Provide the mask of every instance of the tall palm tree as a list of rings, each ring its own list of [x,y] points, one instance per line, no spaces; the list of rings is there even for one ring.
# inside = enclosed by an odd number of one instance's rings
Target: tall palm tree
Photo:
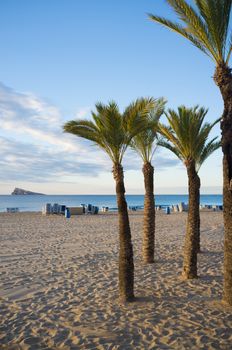
[[[116,103],[111,101],[107,106],[100,103],[96,104],[96,109],[97,113],[92,112],[92,121],[88,120],[74,120],[67,122],[64,126],[64,131],[71,133],[77,136],[91,141],[105,152],[110,158],[113,163],[113,174],[116,184],[116,189],[119,223],[119,239],[120,243],[119,256],[119,295],[122,301],[133,301],[134,297],[134,274],[133,251],[127,206],[125,196],[124,177],[122,164],[122,160],[126,150],[130,143],[131,139],[146,128],[143,117],[154,106],[154,102],[152,98],[142,98],[137,100],[126,108],[122,115]]]
[[[214,61],[216,68],[215,67],[214,81],[219,88],[224,102],[224,109],[221,122],[223,161],[223,207],[225,236],[224,241],[224,289],[223,298],[225,303],[232,305],[232,213],[232,117],[232,73],[229,65],[232,49],[230,22],[231,16],[232,0],[194,0],[195,7],[190,6],[185,0],[166,0],[181,20],[183,24],[173,22],[164,18],[150,14],[151,19],[161,24],[186,38],[194,45],[207,55]]]
[[[151,163],[156,148],[157,130],[158,124],[160,117],[163,113],[166,101],[162,98],[155,100],[155,106],[152,110],[147,113],[145,122],[150,125],[150,128],[142,132],[136,136],[132,139],[131,146],[139,155],[143,161],[143,168],[145,192],[144,203],[143,237],[143,261],[146,263],[154,263],[155,237],[155,211],[154,188],[154,168]]]
[[[161,140],[159,144],[171,150],[185,165],[187,170],[188,180],[189,206],[184,248],[183,277],[187,279],[197,278],[197,255],[199,247],[200,227],[200,215],[199,211],[200,197],[200,179],[198,175],[198,172],[202,164],[214,151],[220,147],[220,142],[216,142],[217,136],[210,141],[207,141],[210,132],[213,127],[219,120],[216,120],[213,124],[204,123],[204,119],[207,112],[204,108],[200,108],[197,106],[193,108],[187,108],[182,106],[178,108],[178,112],[169,109],[166,115],[169,125],[167,126],[160,124],[159,128],[161,133],[165,139]]]

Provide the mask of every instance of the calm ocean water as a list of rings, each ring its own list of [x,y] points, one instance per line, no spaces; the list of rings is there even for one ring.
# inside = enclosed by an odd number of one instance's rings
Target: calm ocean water
[[[104,206],[108,206],[110,208],[116,208],[116,195],[43,195],[45,196],[37,195],[0,195],[0,212],[5,212],[7,207],[18,207],[20,211],[41,211],[42,207],[47,203],[56,203],[63,204],[69,206],[78,206],[81,204],[92,204],[100,207]],[[156,205],[174,205],[183,202],[188,203],[188,195],[156,195],[155,197]],[[222,195],[201,195],[200,203],[204,205],[222,205]],[[128,206],[143,206],[144,197],[143,195],[126,195]]]

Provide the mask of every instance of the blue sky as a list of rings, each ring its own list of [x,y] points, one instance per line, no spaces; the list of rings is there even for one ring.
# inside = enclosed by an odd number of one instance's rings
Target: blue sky
[[[208,121],[213,121],[221,115],[223,106],[220,94],[213,81],[214,64],[207,57],[185,40],[149,20],[146,13],[154,13],[174,19],[175,17],[164,0],[49,0],[32,1],[28,0],[9,0],[0,2],[0,151],[0,193],[9,194],[15,186],[49,194],[114,193],[114,184],[111,172],[111,164],[107,157],[88,143],[71,135],[63,134],[61,127],[65,121],[80,117],[88,117],[96,102],[100,101],[106,103],[114,98],[122,109],[139,96],[165,97],[168,101],[168,107],[175,108],[182,104],[190,107],[198,104],[209,108]],[[186,170],[182,165],[170,152],[159,149],[154,159],[155,169],[155,185],[158,193],[173,193],[186,192],[187,181]],[[222,183],[221,151],[219,150],[207,160],[200,171],[201,181],[205,192],[218,193]],[[143,180],[141,172],[141,162],[135,154],[129,152],[124,160],[126,189],[128,193],[143,193]],[[220,135],[219,127],[216,127],[211,136]]]

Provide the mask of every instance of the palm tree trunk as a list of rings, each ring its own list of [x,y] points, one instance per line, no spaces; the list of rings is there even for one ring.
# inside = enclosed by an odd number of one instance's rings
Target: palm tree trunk
[[[230,305],[232,305],[232,77],[231,70],[227,65],[217,65],[214,77],[216,83],[220,89],[224,102],[224,109],[221,122],[222,140],[223,162],[223,204],[224,226],[225,235],[224,238],[224,284],[223,297],[224,301]]]
[[[119,291],[120,299],[124,302],[129,301],[133,301],[134,297],[134,273],[133,252],[133,248],[132,244],[128,213],[127,205],[125,197],[125,193],[124,180],[123,169],[120,163],[114,163],[113,168],[113,175],[116,182],[116,190],[118,210],[119,224],[119,240],[120,244],[119,255]]]
[[[197,254],[198,250],[199,230],[199,198],[200,180],[195,169],[195,162],[191,161],[187,166],[188,180],[189,200],[189,204],[187,224],[187,229],[185,237],[184,251],[184,255],[183,272],[182,274],[185,279],[190,279],[197,278]]]
[[[198,210],[198,222],[197,239],[197,244],[196,242],[197,248],[197,253],[200,253],[201,251],[201,242],[200,225],[200,187],[201,185],[199,176],[198,175],[199,183],[199,187],[197,193],[197,203],[196,203],[199,209]]]
[[[143,261],[146,263],[154,263],[154,249],[155,241],[154,243],[155,235],[155,207],[153,183],[154,183],[153,176],[154,178],[154,169],[150,162],[146,162],[143,167],[144,181],[145,188],[144,209],[143,235]]]

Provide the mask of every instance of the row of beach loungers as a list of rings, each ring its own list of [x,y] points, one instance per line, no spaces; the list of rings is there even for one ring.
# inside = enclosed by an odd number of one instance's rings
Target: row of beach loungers
[[[19,208],[17,207],[12,207],[10,208],[6,208],[6,212],[9,213],[15,213],[19,212]]]
[[[171,211],[175,212],[179,212],[188,211],[188,205],[184,203],[180,203],[179,205],[157,205],[155,206],[155,210],[158,211],[164,210],[167,214],[170,214]],[[139,210],[143,210],[144,208],[144,206],[129,206],[129,210],[135,211]]]
[[[173,212],[187,212],[188,210],[188,205],[184,203],[180,203],[179,205],[166,206],[165,210],[167,214],[170,214],[171,210]],[[200,205],[200,210],[206,210],[217,211],[221,211],[223,210],[223,206],[221,205]],[[162,209],[163,208],[158,208],[158,210]]]
[[[65,205],[61,205],[57,203],[52,204],[48,202],[42,209],[42,213],[46,215],[51,214],[62,214],[68,216],[74,215],[91,214],[98,214],[100,208],[91,204],[86,205],[82,204],[76,207],[70,207]],[[156,211],[164,210],[168,215],[172,212],[188,212],[188,205],[184,203],[181,203],[177,205],[156,205],[155,208]],[[222,205],[200,205],[200,210],[205,210],[220,211],[224,210]],[[19,207],[9,207],[5,209],[7,213],[15,213],[19,212]],[[117,208],[111,208],[103,206],[101,209],[102,212],[117,211]],[[145,208],[142,206],[129,206],[129,210],[135,211],[139,210],[143,210]]]
[[[156,205],[155,208],[156,211],[160,211],[162,210],[169,214],[172,212],[187,212],[188,210],[188,204],[186,204],[182,202],[183,203],[181,203],[177,205]],[[221,205],[200,205],[200,210],[204,210],[221,211],[223,210],[223,206]],[[133,211],[142,210],[145,208],[142,206],[129,206],[129,209]]]
[[[214,211],[221,211],[223,210],[223,206],[221,205],[202,205],[201,204],[200,209],[212,209]]]
[[[82,205],[76,207],[72,207],[64,205],[61,205],[57,203],[54,203],[53,205],[50,203],[46,203],[44,207],[42,209],[42,214],[46,215],[53,214],[62,214],[69,218],[72,215],[94,214],[98,214],[100,208],[91,204],[86,205],[84,204],[80,204]]]

